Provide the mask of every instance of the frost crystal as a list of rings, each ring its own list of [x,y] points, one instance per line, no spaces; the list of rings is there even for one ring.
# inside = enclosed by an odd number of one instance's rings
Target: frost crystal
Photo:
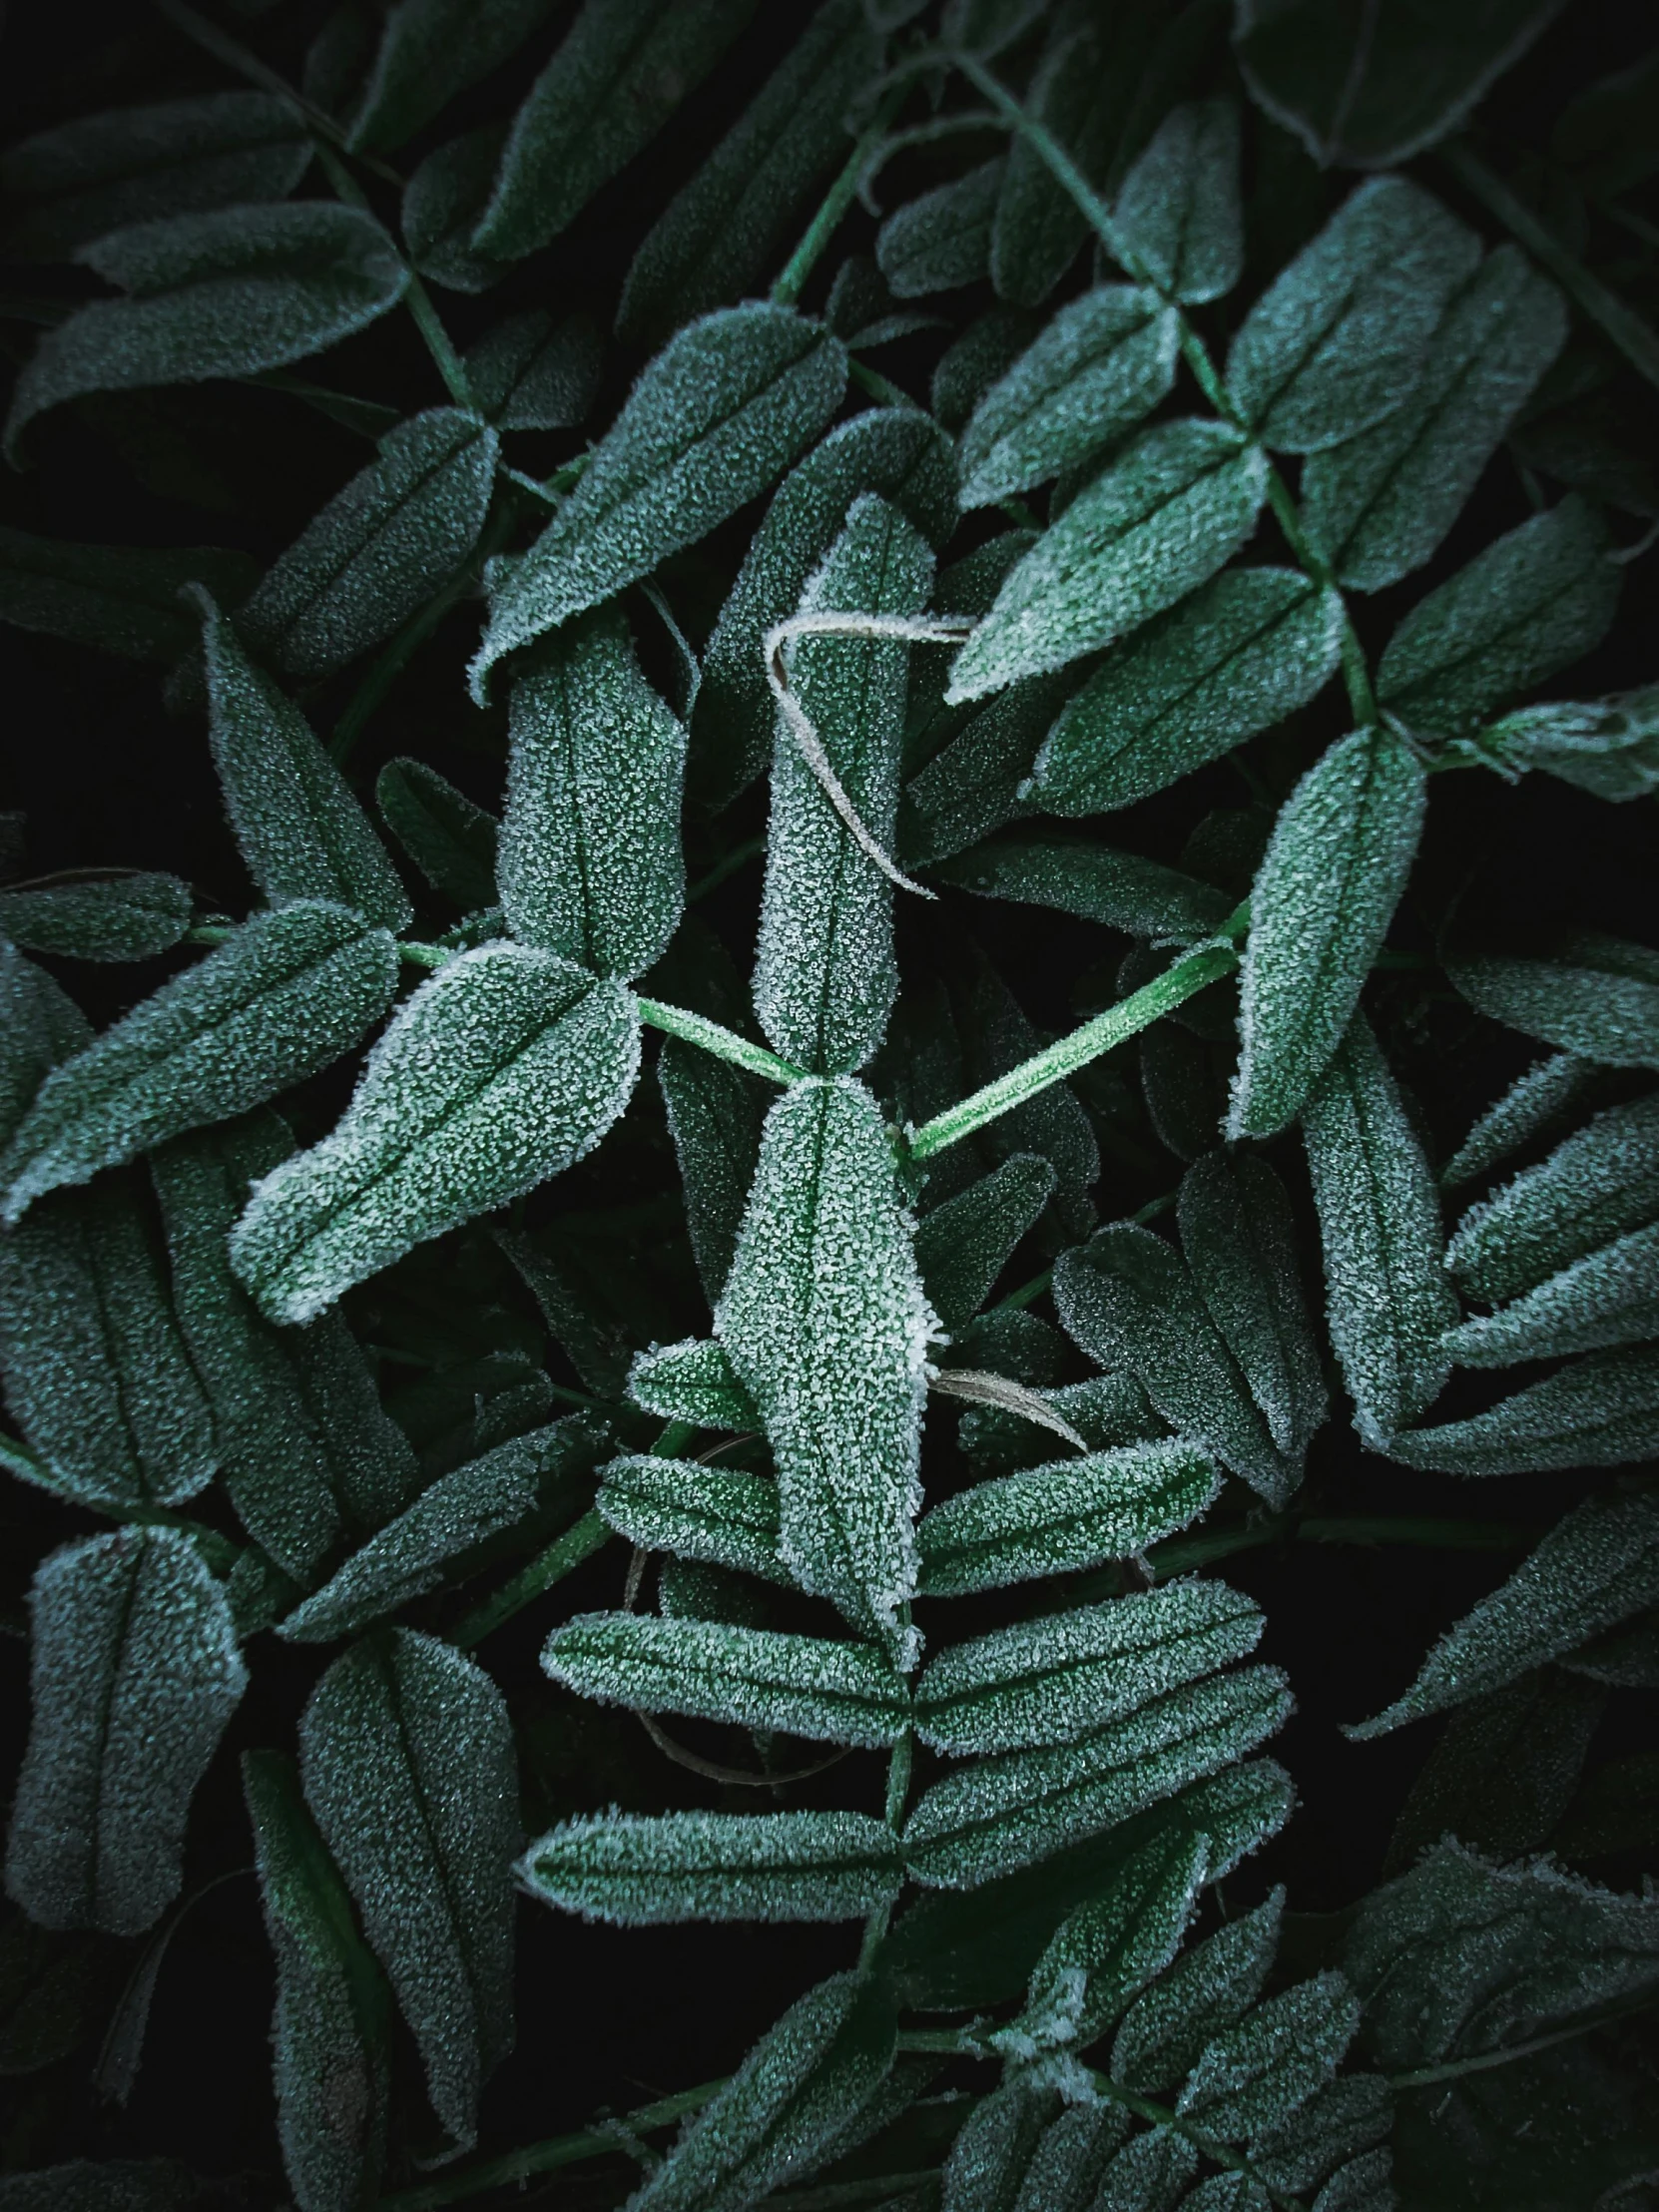
[[[1587,1126],[1564,1141],[1543,1163],[1525,1170],[1462,1217],[1447,1249],[1447,1263],[1467,1293],[1492,1302],[1515,1298],[1617,1239],[1659,1220],[1659,1098],[1647,1098],[1599,1113]]]
[[[741,1570],[790,1587],[791,1578],[778,1558],[779,1502],[777,1483],[765,1476],[653,1455],[636,1455],[607,1463],[594,1507],[612,1527],[638,1545]]]

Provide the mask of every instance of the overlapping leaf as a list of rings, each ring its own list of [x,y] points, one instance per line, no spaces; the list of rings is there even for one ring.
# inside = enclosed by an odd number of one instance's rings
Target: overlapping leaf
[[[623,1814],[583,1817],[563,1823],[528,1847],[519,1877],[532,1895],[582,1916],[632,1927],[679,1921],[825,1921],[857,1918],[893,1902],[902,1880],[897,1840],[885,1824],[859,1814],[811,1812],[755,1816],[697,1813],[645,1817]]]
[[[1244,257],[1238,109],[1230,101],[1214,100],[1171,109],[1125,178],[1113,211],[1116,233],[1166,295],[1185,303],[1200,303],[1225,295],[1240,279]]]
[[[1446,972],[1463,995],[1483,1014],[1553,1044],[1580,1059],[1618,1067],[1659,1067],[1659,954],[1647,946],[1586,934],[1569,942],[1554,959],[1539,960],[1498,953],[1449,961]]]
[[[636,1455],[613,1460],[605,1467],[594,1507],[610,1525],[637,1545],[744,1571],[789,1586],[791,1579],[778,1558],[779,1500],[777,1483],[767,1476],[653,1455]]]
[[[196,642],[197,624],[178,596],[182,585],[198,581],[225,603],[235,603],[254,588],[259,566],[244,554],[210,546],[184,550],[79,544],[0,526],[0,619],[17,626],[134,659],[172,663]]]
[[[35,887],[0,890],[0,933],[27,950],[100,962],[150,958],[178,943],[190,924],[193,902],[189,886],[173,875],[137,871],[65,880]]]
[[[467,912],[490,905],[496,896],[495,873],[498,828],[495,819],[428,766],[412,758],[399,757],[385,763],[375,782],[375,798],[383,819],[426,881]]]

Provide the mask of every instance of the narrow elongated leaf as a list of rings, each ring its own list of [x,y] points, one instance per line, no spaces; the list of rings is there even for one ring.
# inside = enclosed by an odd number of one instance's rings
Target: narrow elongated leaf
[[[387,235],[371,215],[353,208],[319,202],[224,209],[133,224],[81,248],[76,257],[129,295],[81,306],[45,335],[18,378],[5,431],[5,451],[15,459],[22,432],[35,415],[83,394],[255,373],[301,359],[364,327],[397,303],[407,275]]]
[[[1450,1189],[1484,1176],[1495,1164],[1560,1123],[1592,1081],[1596,1072],[1591,1062],[1560,1052],[1533,1064],[1476,1122],[1440,1174],[1441,1187]]]
[[[78,1006],[44,969],[27,959],[10,943],[0,936],[0,1143],[9,1140],[52,1068],[84,1049],[91,1037],[91,1028]]]
[[[875,1103],[860,1087],[845,1081],[798,1083],[773,1107],[766,1123],[760,1166],[716,1321],[717,1334],[762,1412],[781,1482],[781,1555],[805,1587],[830,1598],[856,1627],[880,1634],[903,1655],[911,1642],[898,1614],[917,1577],[912,1519],[918,1500],[918,1430],[924,1392],[924,1351],[932,1322],[896,1199],[891,1155]]]
[[[1198,1444],[1177,1440],[1129,1445],[1048,1463],[961,1491],[926,1512],[917,1529],[922,1591],[929,1596],[953,1595],[1093,1566],[1143,1551],[1146,1546],[1191,1524],[1215,1500],[1222,1477],[1208,1453]]]
[[[15,1222],[38,1195],[131,1158],[168,1138],[251,1109],[326,1066],[357,1043],[390,1002],[397,971],[397,950],[388,934],[335,904],[305,900],[247,922],[224,945],[147,999],[46,1080],[0,1164],[6,1220]]]
[[[644,371],[617,421],[597,447],[574,491],[492,600],[488,630],[469,672],[473,693],[482,702],[488,670],[500,658],[646,575],[670,554],[696,541],[761,492],[821,433],[840,402],[846,378],[845,350],[822,326],[781,307],[754,304],[712,313],[687,326]]]
[[[681,1420],[696,1428],[758,1429],[760,1422],[758,1409],[738,1377],[723,1346],[716,1340],[686,1340],[679,1344],[651,1350],[637,1357],[627,1376],[628,1394],[636,1403],[666,1419]]]
[[[1576,661],[1601,641],[1613,619],[1623,570],[1608,561],[1605,526],[1575,493],[1501,537],[1412,609],[1390,639],[1377,671],[1378,700],[1413,727],[1453,733],[1471,728],[1487,711]]]
[[[1180,2093],[1176,2110],[1211,2135],[1232,2143],[1283,2123],[1333,2075],[1359,2028],[1360,2006],[1354,1991],[1341,1972],[1327,1972],[1289,1988],[1259,2007],[1238,2027],[1224,2032],[1208,2045]]]
[[[591,1289],[578,1287],[569,1268],[546,1243],[496,1221],[491,1227],[491,1237],[519,1276],[535,1302],[548,1333],[568,1357],[584,1384],[593,1394],[611,1398],[619,1394],[628,1366],[630,1348],[618,1323],[597,1313]]]
[[[861,1917],[893,1902],[903,1881],[897,1839],[885,1824],[856,1813],[809,1812],[754,1816],[688,1813],[649,1817],[613,1813],[567,1821],[532,1843],[520,1865],[520,1880],[531,1895],[565,1910],[628,1927],[684,1921],[832,1921]]]
[[[953,665],[947,700],[968,700],[1027,676],[1055,669],[1109,644],[1184,598],[1207,580],[1251,535],[1266,493],[1266,461],[1260,449],[1225,424],[1190,419],[1159,425],[1141,434],[1084,489],[1015,568]]]
[[[332,1664],[313,1692],[300,1721],[300,1760],[305,1799],[356,1903],[364,1929],[420,2049],[432,2108],[453,2139],[472,2140],[481,2085],[513,2045],[511,1866],[520,1846],[514,1749],[505,1705],[488,1677],[461,1654],[434,1639],[399,1629],[353,1647]]]
[[[1219,1583],[1193,1581],[1095,1606],[1053,1613],[952,1646],[926,1665],[916,1685],[916,1734],[931,1747],[954,1756],[1066,1743],[1139,1710],[1170,1692],[1248,1654],[1260,1639],[1264,1620],[1253,1602]]]
[[[495,873],[498,822],[423,762],[401,756],[386,763],[376,779],[375,796],[382,817],[404,850],[429,883],[466,912],[490,905],[496,897]]]
[[[179,942],[190,924],[193,902],[190,886],[173,875],[137,871],[0,892],[0,932],[25,949],[97,962],[150,958]]]
[[[1234,337],[1227,360],[1227,384],[1236,403],[1267,444],[1302,453],[1340,444],[1394,411],[1407,398],[1421,371],[1423,355],[1449,295],[1471,275],[1480,257],[1480,240],[1420,188],[1401,178],[1382,178],[1363,184],[1258,300]]]
[[[1139,936],[1186,944],[1211,934],[1228,915],[1232,903],[1226,894],[1184,872],[1135,854],[1058,835],[999,838],[946,862],[935,871],[942,878],[985,895],[1052,907]]]
[[[1213,2038],[1235,2027],[1259,1997],[1277,1953],[1286,1891],[1279,1887],[1257,1908],[1188,1949],[1156,1983],[1135,2001],[1115,2036],[1110,2062],[1111,2078],[1142,2094],[1160,2094],[1189,2073]]]
[[[509,126],[491,121],[435,149],[413,171],[404,190],[399,220],[409,255],[420,275],[444,286],[467,293],[481,293],[504,279],[512,263],[477,251],[471,243],[478,221],[490,199]]]
[[[1062,307],[1002,377],[980,399],[962,433],[959,448],[962,508],[990,505],[1035,486],[1086,459],[1150,412],[1172,387],[1178,350],[1178,317],[1149,289],[1128,285],[1100,286]]]
[[[728,1275],[759,1151],[767,1094],[745,1071],[670,1037],[658,1058],[658,1076],[683,1185],[688,1230],[704,1291],[712,1306],[718,1300]]]
[[[722,1565],[790,1586],[791,1579],[778,1557],[779,1501],[777,1483],[766,1476],[652,1455],[636,1455],[611,1461],[605,1468],[594,1507],[611,1526],[638,1546]]]
[[[1036,1221],[1056,1186],[1052,1164],[1032,1154],[1013,1154],[988,1176],[931,1210],[917,1229],[914,1251],[928,1300],[946,1331],[960,1329],[978,1312],[1018,1243]]]
[[[1188,2185],[1199,2170],[1199,2152],[1187,2138],[1168,2126],[1159,2126],[1133,2137],[1110,2164],[1091,2212],[1173,2212],[1173,2207],[1189,2203]]]
[[[1023,799],[1051,814],[1077,816],[1112,811],[1154,794],[1297,710],[1321,690],[1339,664],[1344,618],[1339,595],[1320,588],[1296,570],[1247,567],[1226,572],[1174,610],[1120,645],[1061,711],[1039,752]]]
[[[1303,1110],[1303,1130],[1324,1248],[1329,1328],[1355,1407],[1357,1427],[1371,1448],[1389,1450],[1398,1431],[1433,1402],[1449,1372],[1440,1334],[1458,1320],[1456,1302],[1445,1279],[1437,1193],[1393,1079],[1363,1015],[1355,1015],[1343,1044]]]
[[[826,1074],[847,1073],[867,1062],[880,1041],[898,984],[892,937],[892,883],[852,835],[787,718],[780,715],[774,760],[766,873],[754,990],[757,1015],[770,1043],[795,1064]],[[907,681],[907,645],[900,639],[806,635],[784,649],[790,690],[816,731],[830,768],[859,820],[883,851],[892,844]],[[801,602],[803,617],[844,611],[882,617],[918,617],[929,598],[933,563],[925,542],[898,510],[871,494],[853,503],[845,527]]]
[[[1644,1345],[1587,1355],[1481,1412],[1464,1419],[1401,1432],[1389,1440],[1389,1454],[1409,1464],[1470,1475],[1536,1471],[1619,1464],[1643,1459],[1659,1447],[1659,1348]]]
[[[1343,2160],[1372,2151],[1389,2137],[1393,2120],[1392,2096],[1382,2075],[1348,2073],[1325,2085],[1283,2124],[1254,2139],[1250,2147],[1251,2164],[1263,2181],[1281,2190],[1314,2191]],[[1339,2189],[1324,2212],[1385,2212],[1386,2197],[1362,2193],[1357,2204]],[[1348,2168],[1338,2178],[1345,2188]]]
[[[355,152],[393,152],[434,118],[456,95],[488,76],[523,44],[553,10],[550,0],[400,0],[388,12],[367,80],[351,117],[349,143]]]
[[[1447,1833],[1506,1860],[1543,1849],[1575,1798],[1590,1747],[1606,1709],[1605,1686],[1578,1673],[1575,1653],[1572,1672],[1552,1667],[1535,1669],[1497,1691],[1472,1700],[1453,1711],[1406,1798],[1391,1835],[1383,1873],[1392,1876],[1413,1864],[1427,1847]]]
[[[1453,1362],[1463,1366],[1494,1367],[1631,1344],[1659,1336],[1659,1224],[1649,1224],[1573,1262],[1567,1268],[1493,1314],[1471,1318],[1447,1335],[1444,1345]]]
[[[607,608],[546,641],[512,687],[506,809],[501,829],[498,873],[503,909],[515,937],[607,975],[630,979],[651,966],[665,949],[684,908],[685,877],[680,835],[680,800],[687,738],[678,720],[641,675],[626,624],[619,611]]]
[[[131,1527],[56,1550],[40,1567],[31,1592],[33,1717],[12,1817],[5,1873],[7,1894],[46,1927],[91,1927],[129,1937],[151,1926],[181,1890],[188,1806],[248,1682],[224,1595],[189,1539],[172,1529]]]
[[[1228,1133],[1232,1138],[1273,1135],[1296,1118],[1342,1040],[1410,873],[1426,812],[1426,778],[1421,760],[1394,731],[1382,726],[1340,740],[1303,778],[1282,811],[1252,891],[1250,932],[1241,967],[1240,1056],[1230,1103]]]
[[[468,384],[476,404],[499,431],[569,428],[584,421],[597,393],[603,366],[603,341],[593,318],[579,309],[555,323],[545,311],[531,310],[494,324],[462,357]]]
[[[1427,350],[1421,374],[1407,402],[1362,435],[1309,457],[1301,486],[1304,527],[1342,586],[1361,591],[1381,590],[1427,562],[1445,538],[1514,417],[1564,342],[1567,324],[1564,300],[1511,244],[1491,253],[1451,299]]]
[[[430,408],[391,430],[380,442],[379,458],[352,478],[276,561],[239,612],[239,623],[258,652],[286,675],[301,682],[323,678],[392,634],[446,582],[475,545],[487,509],[500,447],[497,432],[458,407]]]
[[[815,1637],[621,1613],[579,1615],[554,1632],[543,1649],[542,1666],[554,1679],[587,1698],[874,1748],[895,1743],[909,1722],[908,1696],[904,1683],[880,1654],[867,1645],[831,1642]]]
[[[1647,687],[1588,703],[1554,703],[1512,712],[1482,734],[1482,742],[1513,768],[1542,770],[1614,804],[1649,795],[1659,784],[1659,688]]]
[[[1224,296],[1239,281],[1244,262],[1239,114],[1232,101],[1212,100],[1173,108],[1125,178],[1113,214],[1118,235],[1170,297],[1195,304]]]
[[[940,2177],[940,2212],[1006,2212],[1016,2201],[1043,2137],[1062,2110],[1058,2092],[1051,2084],[1010,2072],[994,2091],[977,2099],[957,2132]]]
[[[376,2193],[384,2157],[390,2066],[388,1993],[373,1957],[357,1933],[347,1892],[305,1809],[291,1762],[270,1751],[244,1754],[243,1771],[267,1930],[276,1959],[277,1985],[273,2032],[278,2131],[287,2176],[300,2212],[349,2212]]]
[[[233,1266],[261,1306],[273,1319],[303,1322],[420,1242],[521,1195],[589,1152],[626,1107],[639,1067],[639,1026],[630,993],[551,954],[497,944],[457,956],[414,993],[372,1051],[350,1105],[332,1134],[263,1181],[232,1240]]]
[[[919,297],[972,284],[987,276],[992,223],[1005,170],[1005,158],[997,157],[909,202],[884,220],[876,240],[876,263],[892,293],[900,299]]]
[[[182,585],[199,581],[220,598],[233,603],[245,596],[257,580],[258,565],[244,554],[217,548],[172,549],[78,544],[0,526],[0,619],[16,626],[135,659],[171,664],[196,643],[197,625],[178,597]]]
[[[413,919],[409,899],[367,816],[298,710],[248,657],[235,630],[200,587],[192,588],[203,614],[211,741],[226,805],[243,856],[258,887],[277,906],[299,899],[326,899],[360,912],[368,922],[396,932]]]
[[[1540,960],[1494,955],[1449,962],[1446,972],[1462,995],[1488,1017],[1551,1043],[1583,1060],[1614,1066],[1659,1068],[1659,956],[1646,946],[1626,945],[1618,940],[1588,937],[1572,942],[1553,960]]]
[[[1605,1110],[1556,1148],[1546,1160],[1522,1172],[1463,1217],[1447,1249],[1447,1264],[1468,1294],[1492,1302],[1517,1298],[1604,1246],[1659,1219],[1659,1098],[1648,1098]]]

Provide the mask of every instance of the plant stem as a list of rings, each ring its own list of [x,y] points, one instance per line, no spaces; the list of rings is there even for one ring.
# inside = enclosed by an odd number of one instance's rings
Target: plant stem
[[[459,1650],[470,1650],[608,1543],[615,1532],[592,1508],[494,1593],[466,1614],[447,1639]]]
[[[886,132],[906,94],[908,85],[890,86],[863,133],[858,138],[791,258],[772,288],[770,298],[775,305],[796,305],[815,268],[852,204],[865,165]]]
[[[893,1746],[889,1758],[885,1798],[884,1818],[896,1837],[901,1828],[913,1763],[913,1737],[907,1729]],[[860,1967],[869,1967],[886,1936],[892,1909],[889,1902],[879,1906],[870,1913],[864,1927],[858,1962]]]
[[[642,1020],[651,1026],[681,1038],[769,1080],[787,1086],[802,1080],[807,1072],[698,1013],[641,996],[636,1000]]]
[[[883,405],[914,408],[915,401],[897,385],[855,355],[849,358],[849,378]]]
[[[1630,1996],[1598,2008],[1594,2015],[1519,2044],[1390,2076],[1389,2084],[1394,2090],[1434,2085],[1472,2073],[1496,2068],[1562,2042],[1578,2038],[1620,2018],[1653,2006],[1659,1999],[1651,1988],[1633,1992]]]

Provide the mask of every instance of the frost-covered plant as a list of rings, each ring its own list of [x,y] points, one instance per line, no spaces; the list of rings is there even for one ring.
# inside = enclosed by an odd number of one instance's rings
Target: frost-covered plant
[[[3,2064],[50,2067],[110,2015],[96,2080],[125,2101],[170,1938],[195,1900],[252,1855],[276,1966],[275,2129],[299,2212],[463,2204],[587,2160],[594,2202],[662,2212],[867,2205],[963,2212],[1382,2212],[1392,2204],[1631,2212],[1654,2201],[1659,1900],[1623,1887],[1659,1837],[1654,1753],[1630,1750],[1659,1669],[1659,949],[1605,930],[1608,901],[1484,930],[1469,839],[1518,870],[1535,775],[1585,848],[1610,852],[1659,792],[1659,688],[1542,700],[1646,582],[1657,337],[1619,290],[1653,291],[1653,56],[1586,86],[1557,27],[1551,174],[1502,173],[1462,125],[1555,9],[1238,0],[1235,12],[1073,0],[828,0],[800,23],[740,0],[532,0],[207,14],[162,0],[157,52],[219,88],[49,123],[4,157],[13,260],[89,270],[0,305],[26,326],[5,434],[19,524],[0,528],[0,617],[164,670],[167,707],[215,771],[248,886],[230,914],[179,875],[110,865],[0,883],[0,1459],[34,1492],[33,1711],[7,1842]],[[482,2099],[515,2044],[515,1892],[568,1923],[851,1923],[844,1949],[724,2076],[519,2149]],[[246,551],[76,542],[40,527],[89,427],[159,469],[154,393],[183,386],[204,440],[239,388],[372,451],[310,518],[255,519]],[[1268,1750],[1303,1694],[1307,1785],[1326,1677],[1382,1707],[1351,1739],[1448,1715],[1397,1821],[1336,1914],[1295,1913],[1294,1777]],[[171,2160],[86,2159],[31,2120],[3,2207],[197,2206],[211,2189]],[[598,303],[554,315],[619,220],[607,183],[703,101],[715,126]],[[1338,1545],[1382,1547],[1416,1678],[1352,1649]],[[250,1827],[187,1861],[191,1800],[236,1755]],[[1432,1550],[1511,1553],[1446,1600],[1399,1602]],[[96,1030],[69,991],[85,962],[149,964]],[[541,2036],[588,2037],[581,1988],[525,1982]],[[1542,1487],[1449,1490],[1441,1477],[1534,1475]],[[711,2004],[658,1979],[655,2008]]]

